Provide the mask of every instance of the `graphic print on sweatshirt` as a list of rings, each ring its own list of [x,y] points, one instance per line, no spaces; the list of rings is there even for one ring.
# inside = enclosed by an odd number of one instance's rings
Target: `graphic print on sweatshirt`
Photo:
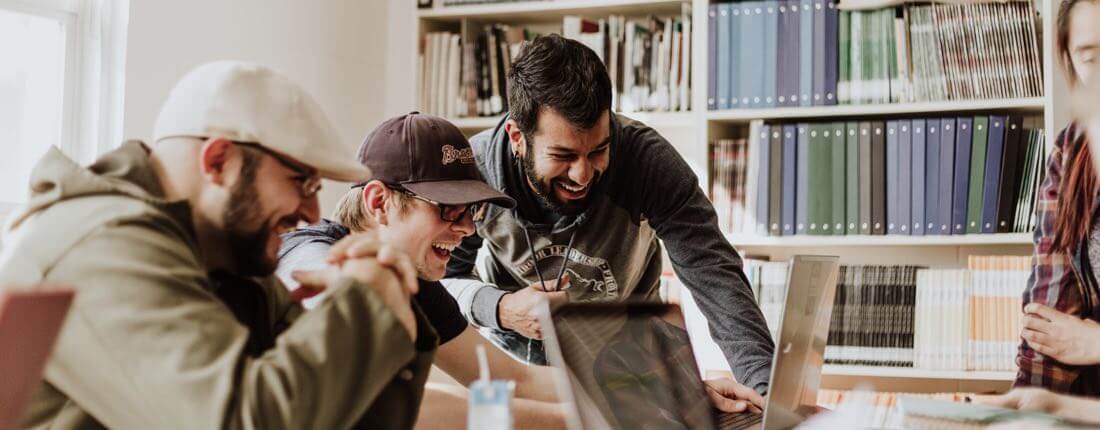
[[[569,253],[569,263],[566,271],[570,280],[569,296],[571,301],[602,301],[618,299],[620,295],[619,285],[614,276],[609,262],[605,259],[589,256],[574,248]],[[553,244],[542,248],[535,253],[543,272],[543,279],[551,283],[560,270],[563,257],[568,249],[566,245]],[[513,268],[515,272],[523,274],[524,278],[534,283],[538,282],[539,276],[534,272],[535,266],[535,258],[529,257]]]

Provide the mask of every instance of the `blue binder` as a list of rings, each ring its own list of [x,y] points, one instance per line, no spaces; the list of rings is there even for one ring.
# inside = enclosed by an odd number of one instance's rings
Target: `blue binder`
[[[926,172],[925,168],[926,160],[925,121],[921,119],[913,119],[911,124],[912,168],[911,184],[912,188],[911,197],[911,215],[910,230],[912,235],[925,235],[925,180]]]
[[[971,156],[972,148],[973,118],[960,116],[957,120],[955,155],[955,165],[952,216],[952,234],[966,234]]]

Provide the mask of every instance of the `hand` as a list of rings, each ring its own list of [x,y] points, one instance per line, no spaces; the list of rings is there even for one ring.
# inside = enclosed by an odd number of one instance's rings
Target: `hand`
[[[1070,365],[1090,365],[1100,363],[1100,324],[1092,320],[1079,318],[1036,303],[1026,305],[1021,336],[1031,348],[1040,353]]]
[[[551,308],[558,306],[568,301],[567,293],[563,291],[569,287],[569,279],[567,275],[562,277],[560,284],[556,281],[547,282],[545,291],[540,283],[532,284],[523,289],[506,294],[501,299],[498,306],[498,310],[501,327],[514,331],[526,337],[541,340],[543,336],[537,313],[537,308],[544,300],[549,301]]]
[[[349,236],[334,246],[329,257],[331,265],[325,269],[314,271],[296,271],[291,275],[301,286],[291,294],[291,298],[306,297],[322,291],[344,276],[353,278],[372,289],[392,312],[408,333],[412,341],[416,339],[416,321],[410,305],[412,295],[416,293],[418,287],[413,266],[407,255],[391,247],[381,245],[372,235],[363,234]],[[411,272],[413,277],[411,281],[407,278]]]
[[[713,405],[722,412],[737,413],[743,412],[761,413],[764,406],[764,398],[752,389],[741,384],[730,378],[718,378],[704,381],[706,391]]]
[[[418,273],[411,259],[405,252],[384,243],[379,239],[376,233],[369,232],[351,234],[334,244],[329,253],[328,262],[338,266],[343,262],[350,259],[369,258],[374,258],[382,265],[394,271],[405,288],[412,294],[418,293]]]

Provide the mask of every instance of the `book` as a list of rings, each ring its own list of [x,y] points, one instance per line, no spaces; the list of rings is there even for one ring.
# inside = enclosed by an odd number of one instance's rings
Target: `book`
[[[989,120],[988,116],[975,116],[973,120],[973,128],[971,152],[970,175],[968,195],[968,203],[966,229],[966,233],[971,234],[981,233],[982,215],[982,199],[984,186]]]
[[[925,197],[924,202],[925,212],[925,235],[940,235],[939,223],[940,205],[941,175],[940,165],[941,157],[940,150],[941,142],[940,131],[941,121],[937,119],[927,119],[926,123],[925,136],[926,147],[925,178]]]
[[[941,118],[940,123],[940,139],[939,188],[937,192],[939,199],[937,206],[937,223],[938,229],[937,234],[944,235],[952,235],[952,215],[955,169],[956,124],[954,118]]]
[[[913,119],[911,123],[912,130],[911,139],[912,148],[911,215],[910,227],[912,235],[925,235],[925,210],[926,193],[925,189],[926,167],[926,152],[927,146],[925,138],[925,121],[921,119]]]
[[[898,159],[897,166],[898,189],[896,222],[898,223],[898,234],[911,236],[912,232],[910,227],[912,216],[912,186],[913,182],[912,139],[911,120],[898,120],[898,146],[897,155]]]
[[[846,235],[846,219],[845,215],[846,205],[846,177],[847,171],[846,161],[847,155],[845,125],[842,121],[827,125],[832,129],[832,139],[828,144],[832,163],[829,178],[831,182],[831,195],[829,200],[832,210],[829,220],[832,224],[831,235]]]
[[[810,178],[809,170],[810,148],[810,132],[808,123],[799,123],[796,128],[797,134],[795,193],[795,234],[804,234],[809,232],[809,198],[810,192],[809,188]]]
[[[995,233],[998,217],[1002,162],[1004,148],[1006,121],[1006,117],[995,115],[989,118],[990,124],[989,128],[982,204],[982,233]]]
[[[747,83],[759,82],[757,73],[762,70],[767,77],[774,57],[777,105],[804,106],[831,104],[857,104],[1042,97],[1042,69],[1035,4],[1025,2],[946,4],[898,4],[875,8],[839,10],[832,0],[736,1],[730,11],[739,9],[739,34],[733,36],[742,42],[710,58],[720,58],[745,46],[755,52],[750,58],[766,60],[738,61],[735,53],[731,58],[731,69],[719,77],[737,80],[736,87],[750,92],[748,106],[744,106],[745,95],[739,95],[738,108],[760,107],[754,101],[759,93],[765,106],[770,87],[767,81],[759,87]],[[767,9],[773,3],[777,12],[775,27],[770,26]],[[757,8],[764,10],[765,19],[760,19]],[[749,19],[745,19],[744,8],[750,8]],[[746,45],[746,33],[753,42]]]
[[[796,180],[796,164],[798,145],[798,131],[795,124],[783,126],[782,179],[782,205],[781,230],[783,235],[795,235]]]
[[[952,210],[952,234],[966,234],[969,199],[970,175],[972,147],[973,123],[973,118],[961,117],[956,120],[955,166],[954,173],[954,182]]]
[[[860,234],[860,173],[862,169],[860,165],[859,124],[852,121],[845,123],[846,136],[845,141],[845,223],[845,234],[851,235]]]
[[[868,235],[872,233],[872,216],[871,212],[872,184],[872,162],[871,141],[872,127],[870,122],[859,122],[859,179],[860,183],[859,194],[859,219],[860,225],[859,230],[860,234]]]
[[[871,145],[870,153],[871,175],[871,234],[879,235],[885,234],[886,228],[886,171],[885,136],[885,124],[880,121],[872,122]]]

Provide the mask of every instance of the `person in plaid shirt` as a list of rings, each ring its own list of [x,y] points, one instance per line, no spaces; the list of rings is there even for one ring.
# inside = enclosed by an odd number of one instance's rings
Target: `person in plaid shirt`
[[[1093,271],[1100,268],[1100,227],[1097,223],[1097,178],[1084,131],[1076,124],[1070,124],[1058,136],[1048,162],[1046,176],[1039,191],[1037,208],[1038,226],[1034,234],[1035,247],[1032,272],[1023,298],[1025,317],[1021,343],[1016,361],[1019,369],[1014,385],[1043,387],[1055,392],[1100,397],[1100,295],[1100,291]],[[1100,30],[1093,24],[1100,19],[1100,5],[1091,0],[1063,0],[1059,8],[1056,39],[1058,58],[1072,89],[1079,89],[1090,78],[1093,59],[1100,51]]]

